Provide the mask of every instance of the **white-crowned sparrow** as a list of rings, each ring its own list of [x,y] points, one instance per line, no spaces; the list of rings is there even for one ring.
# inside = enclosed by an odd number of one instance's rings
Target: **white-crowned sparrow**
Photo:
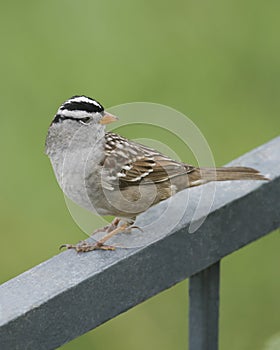
[[[113,246],[103,245],[107,240],[118,232],[122,231],[132,226],[136,216],[161,201],[186,188],[203,184],[210,181],[239,180],[266,180],[266,178],[253,168],[243,167],[211,168],[199,168],[173,160],[155,150],[122,137],[114,133],[105,131],[105,125],[119,119],[115,116],[105,111],[101,104],[95,100],[85,96],[73,96],[60,106],[49,128],[46,143],[46,153],[50,158],[58,183],[66,195],[79,205],[102,215],[113,215],[117,218],[105,228],[107,232],[104,238],[93,244],[84,241],[76,245],[67,244],[62,246],[80,251],[88,251],[97,249],[114,250]],[[118,226],[121,217],[123,224]]]

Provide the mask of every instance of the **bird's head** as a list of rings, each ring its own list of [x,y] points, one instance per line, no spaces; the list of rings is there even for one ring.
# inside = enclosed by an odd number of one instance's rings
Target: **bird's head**
[[[117,117],[105,111],[103,106],[95,100],[88,97],[81,95],[83,96],[74,96],[69,99],[62,104],[59,108],[52,122],[51,126],[58,126],[58,125],[62,127],[66,125],[78,126],[85,125],[90,125],[99,124],[104,125],[118,120]]]
[[[105,125],[118,120],[117,117],[105,111],[102,105],[95,100],[85,96],[73,96],[62,104],[59,108],[49,128],[46,143],[46,153],[56,152],[58,153],[63,149],[69,149],[70,146],[77,149],[85,147],[85,148],[97,143],[97,140],[101,140],[105,132]]]

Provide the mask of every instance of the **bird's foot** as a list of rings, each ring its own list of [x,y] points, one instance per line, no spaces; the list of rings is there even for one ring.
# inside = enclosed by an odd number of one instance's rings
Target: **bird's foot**
[[[65,248],[68,249],[75,249],[77,253],[78,252],[87,252],[97,250],[108,250],[112,251],[116,249],[116,247],[111,245],[104,245],[102,242],[98,241],[94,243],[90,243],[85,241],[82,241],[77,244],[65,244],[61,245],[59,249]]]
[[[85,241],[82,241],[75,245],[71,244],[64,244],[60,246],[60,249],[64,248],[69,249],[74,249],[78,252],[87,252],[95,250],[109,250],[113,251],[118,247],[110,245],[105,245],[105,243],[119,232],[130,233],[132,229],[138,229],[143,232],[143,230],[139,227],[134,225],[130,225],[129,222],[124,222],[122,225],[118,226],[120,220],[119,218],[115,218],[112,222],[111,224],[106,226],[107,228],[106,230],[107,234],[102,238],[94,243],[90,243]],[[100,229],[99,231],[104,231],[104,229]]]

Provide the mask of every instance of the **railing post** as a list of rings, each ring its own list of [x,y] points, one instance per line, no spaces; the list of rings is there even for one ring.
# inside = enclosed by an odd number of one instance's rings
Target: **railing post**
[[[219,309],[219,291],[220,269],[220,261],[219,261],[208,268],[190,277],[189,282],[189,350],[218,350],[218,331]]]

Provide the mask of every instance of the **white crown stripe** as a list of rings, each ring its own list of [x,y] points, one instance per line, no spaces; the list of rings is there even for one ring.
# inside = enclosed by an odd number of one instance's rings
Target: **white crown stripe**
[[[77,96],[79,97],[72,98],[67,101],[66,102],[66,103],[77,102],[82,102],[92,104],[98,107],[101,107],[101,105],[96,101],[89,98],[85,96]]]
[[[70,117],[77,118],[77,119],[85,117],[85,114],[92,114],[92,113],[82,110],[72,110],[70,111],[66,109],[62,110],[59,110],[59,114],[63,116],[64,117]]]

